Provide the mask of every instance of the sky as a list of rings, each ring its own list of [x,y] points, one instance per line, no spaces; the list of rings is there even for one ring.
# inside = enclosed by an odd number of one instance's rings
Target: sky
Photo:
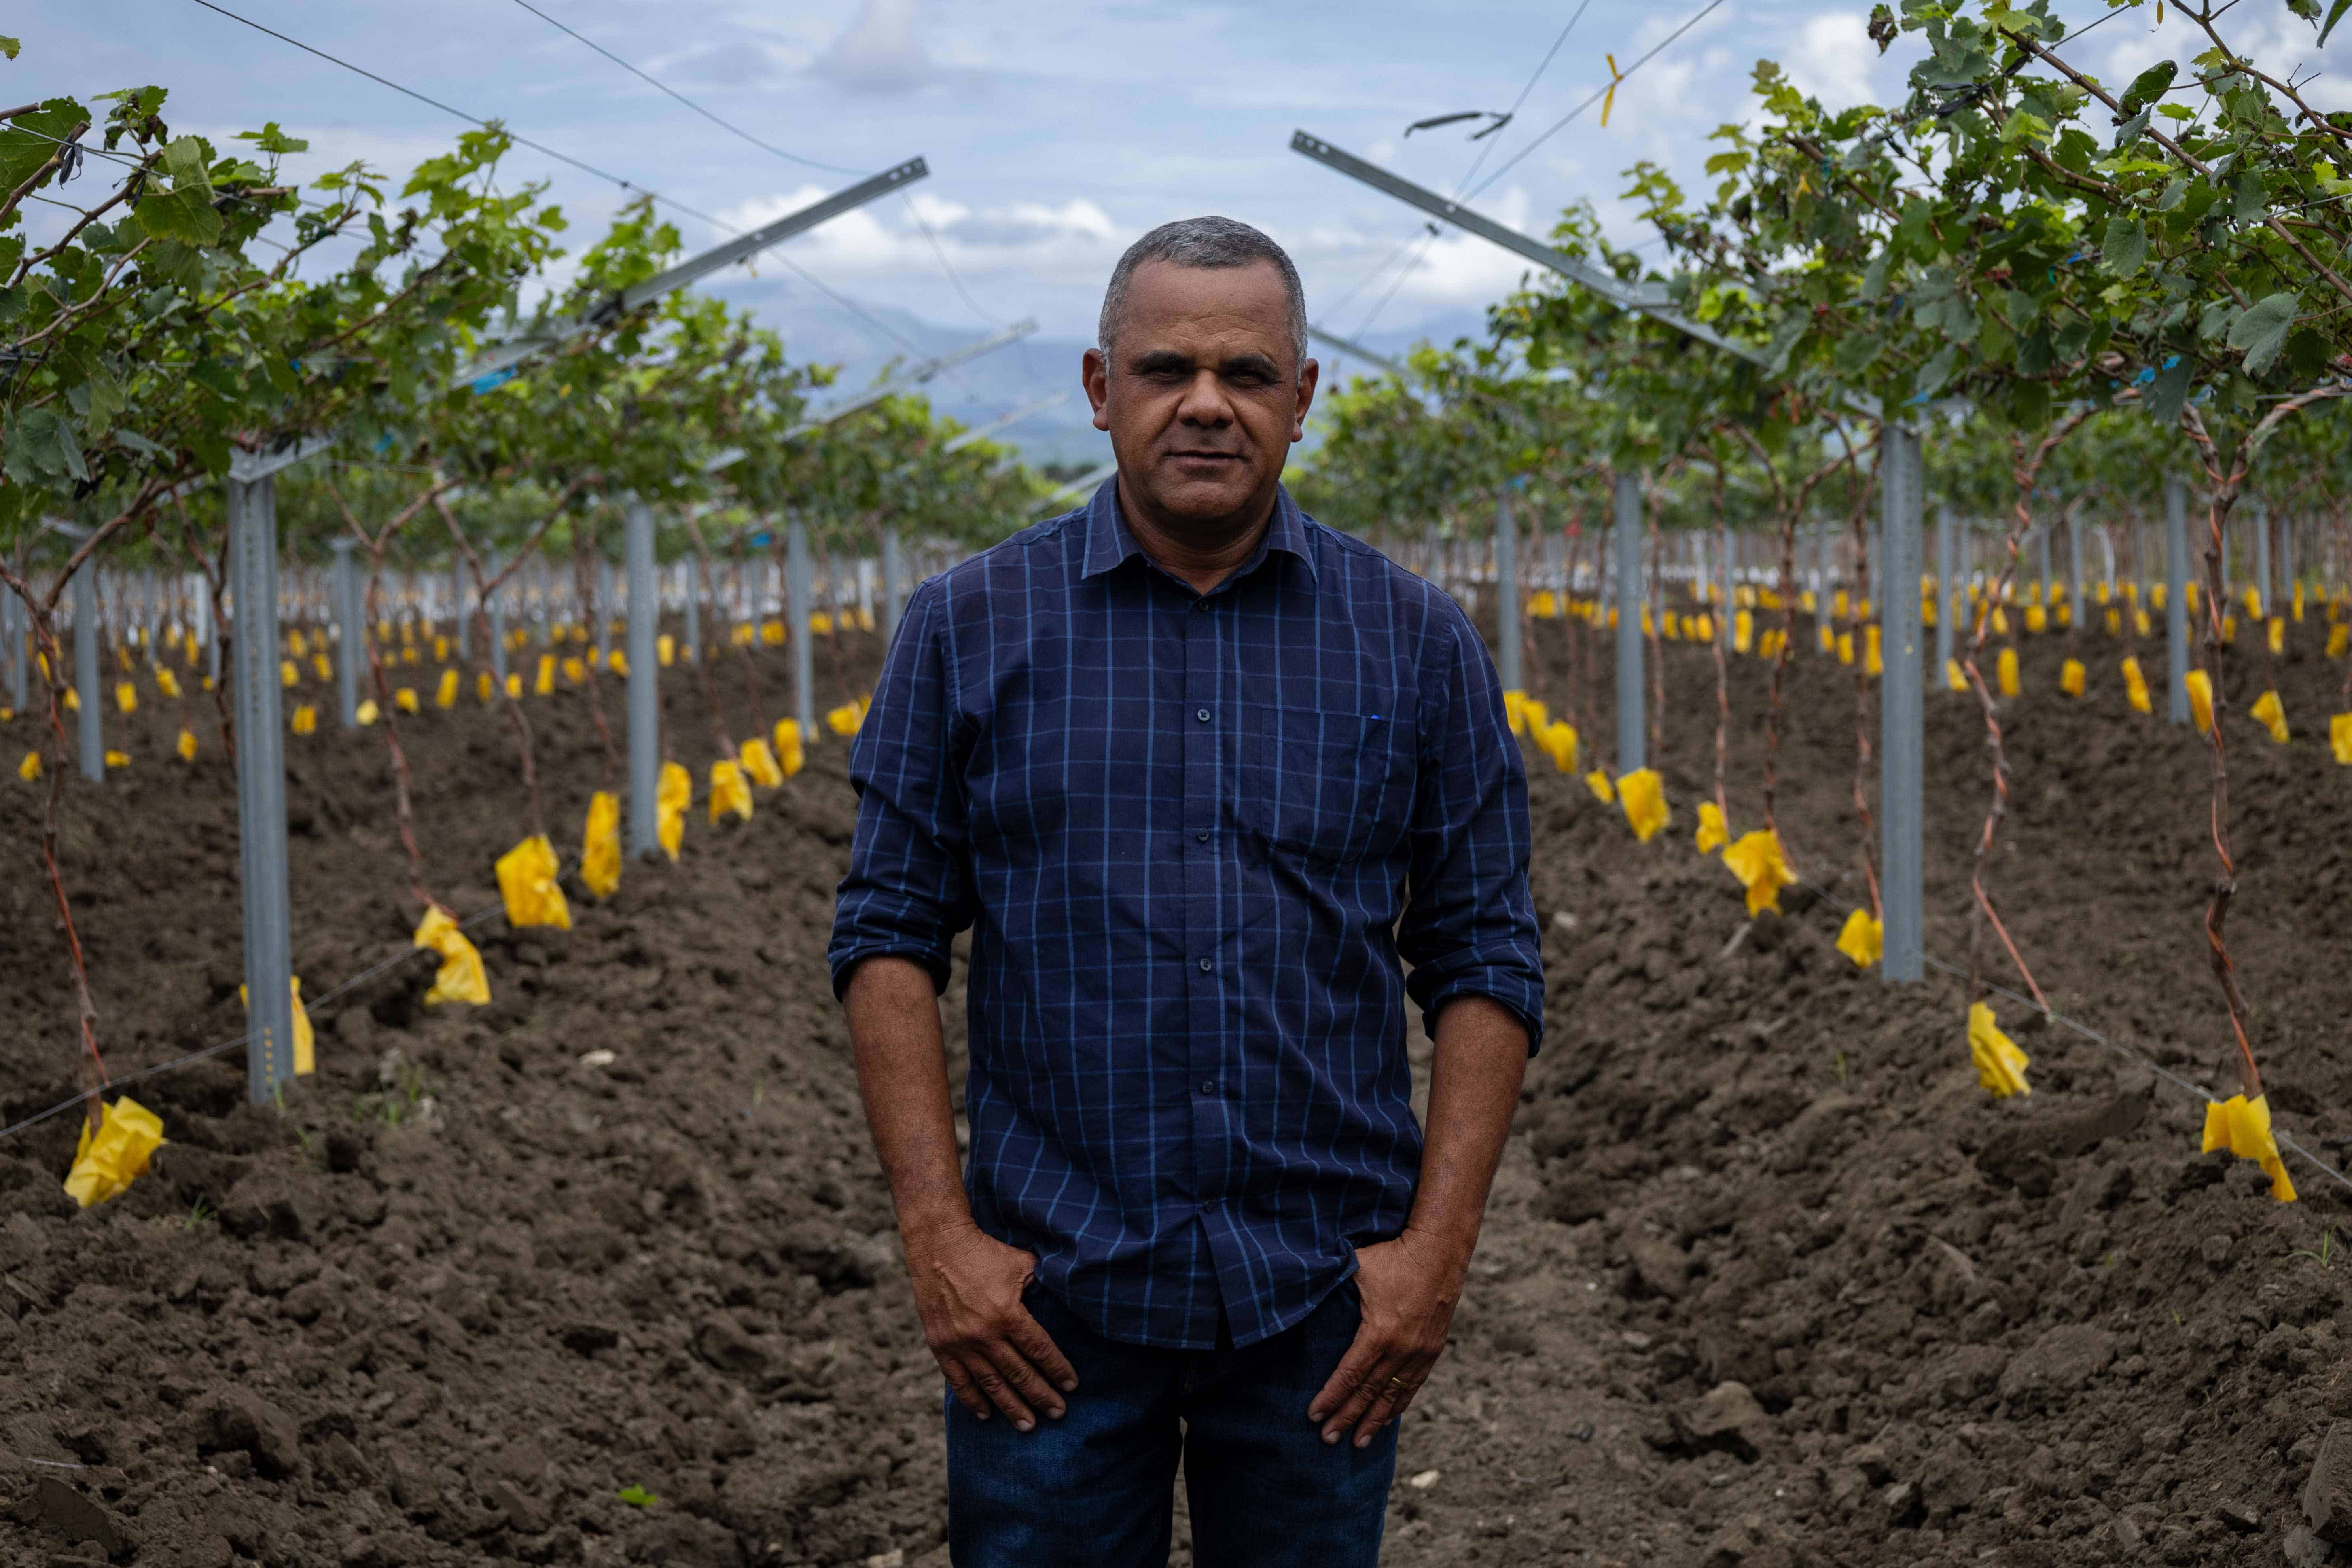
[[[869,368],[1034,317],[1038,337],[940,391],[967,419],[1072,386],[1110,268],[1124,247],[1160,221],[1215,211],[1258,225],[1292,252],[1317,323],[1383,348],[1475,331],[1485,306],[1518,284],[1524,262],[1454,230],[1433,237],[1412,210],[1287,150],[1297,128],[1452,195],[1484,151],[1470,205],[1515,227],[1540,235],[1571,202],[1592,201],[1620,245],[1648,240],[1620,199],[1626,167],[1646,158],[1697,187],[1711,131],[1749,112],[1752,67],[1769,57],[1829,106],[1900,100],[1911,39],[1882,58],[1865,35],[1867,4],[1723,0],[1643,66],[1633,67],[1708,2],[1379,0],[1241,6],[1116,0],[530,0],[541,11],[800,163],[736,138],[512,0],[220,0],[230,10],[737,227],[766,221],[911,155],[927,158],[929,179],[790,242],[782,253],[852,306],[840,305],[772,258],[716,285],[783,328],[796,351]],[[0,68],[0,100],[163,84],[173,127],[221,139],[271,119],[311,142],[298,176],[362,159],[395,174],[447,147],[463,122],[188,0],[12,0],[5,25],[24,52]],[[2068,56],[2113,82],[2195,43],[2188,25],[2134,11],[2104,23]],[[511,177],[547,180],[584,244],[626,195],[617,185],[526,150],[515,153]],[[2278,0],[2252,0],[2230,25],[2265,62],[2329,66]],[[1467,123],[1407,135],[1412,121],[1460,110],[1504,111],[1525,98],[1512,122],[1475,144]],[[1606,87],[1609,54],[1628,75],[1602,128],[1597,103],[1546,140],[1537,136]],[[2352,108],[2350,71],[2312,88],[2321,108]],[[2059,0],[2059,15],[2078,29],[2106,15],[2103,0]],[[690,248],[717,242],[722,232],[675,213]],[[1083,427],[1082,408],[1066,405],[1051,418]],[[2352,26],[2326,54],[2352,57]]]

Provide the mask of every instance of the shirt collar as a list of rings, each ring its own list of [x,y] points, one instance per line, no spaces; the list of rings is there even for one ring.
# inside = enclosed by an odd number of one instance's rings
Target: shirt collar
[[[1125,521],[1115,476],[1100,484],[1087,505],[1080,525],[1084,533],[1083,579],[1090,579],[1111,571],[1143,552]],[[1273,515],[1259,546],[1229,581],[1236,581],[1257,569],[1270,551],[1284,551],[1299,561],[1312,579],[1315,575],[1315,563],[1304,516],[1285,487],[1278,483]]]

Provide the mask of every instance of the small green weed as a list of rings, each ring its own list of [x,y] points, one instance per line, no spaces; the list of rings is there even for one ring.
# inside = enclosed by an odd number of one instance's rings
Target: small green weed
[[[2332,1227],[2324,1230],[2321,1243],[2317,1250],[2305,1249],[2295,1249],[2286,1254],[2289,1258],[2300,1258],[2315,1260],[2326,1270],[2332,1270]]]
[[[660,1502],[658,1497],[640,1486],[632,1485],[619,1490],[616,1495],[620,1500],[630,1506],[642,1509],[651,1508]]]

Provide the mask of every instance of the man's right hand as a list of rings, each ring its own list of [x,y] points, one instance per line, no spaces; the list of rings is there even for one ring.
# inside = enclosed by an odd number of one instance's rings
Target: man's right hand
[[[926,1339],[955,1397],[979,1420],[999,1410],[1022,1432],[1033,1430],[1037,1410],[1055,1419],[1066,1414],[1064,1397],[1077,1387],[1075,1370],[1022,1302],[1023,1293],[1035,1277],[1034,1256],[998,1241],[972,1225],[939,1233],[902,1236],[917,1307]]]

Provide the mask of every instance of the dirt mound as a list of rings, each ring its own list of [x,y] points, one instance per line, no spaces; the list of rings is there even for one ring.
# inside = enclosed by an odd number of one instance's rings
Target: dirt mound
[[[319,1008],[320,1072],[278,1108],[248,1109],[236,1052],[139,1085],[174,1141],[127,1198],[83,1214],[60,1198],[69,1117],[0,1144],[0,1344],[22,1371],[0,1389],[0,1563],[919,1563],[943,1560],[938,1377],[917,1332],[822,955],[853,814],[835,742],[739,828],[692,819],[678,867],[632,868],[609,905],[575,895],[569,933],[479,927],[497,1002],[475,1013],[423,1008],[430,965],[410,962]],[[2352,1416],[2352,1379],[2336,1326],[2343,1189],[2298,1163],[2304,1204],[2273,1205],[2252,1166],[2197,1154],[2197,1103],[2121,1051],[2002,1008],[2032,1064],[2031,1099],[1992,1103],[1969,1070],[1955,982],[1890,989],[1831,950],[1852,863],[1852,691],[1829,660],[1799,659],[1780,809],[1798,869],[1830,891],[1749,924],[1729,876],[1689,847],[1689,809],[1711,767],[1712,676],[1704,654],[1677,647],[1668,668],[1670,837],[1637,847],[1618,816],[1538,758],[1534,801],[1553,1042],[1536,1064],[1452,1353],[1406,1426],[1387,1560],[1400,1563],[2277,1563],[2329,1423]],[[2223,1085],[2220,1008],[2202,969],[2194,911],[2210,877],[2200,751],[2162,722],[2055,695],[2057,649],[2042,642],[2010,724],[2018,788],[1995,889],[2053,1001],[2168,1073]],[[132,768],[72,797],[67,850],[116,1068],[170,1059],[238,1030],[234,787],[201,710],[196,768],[164,761],[175,714],[131,719]],[[2246,889],[2233,923],[2283,1123],[2314,1150],[2347,1132],[2341,1030],[2352,982],[2331,963],[2350,811],[2318,741],[2276,749],[2240,724],[2233,764]],[[297,963],[312,994],[404,948],[409,922],[378,739],[291,740]],[[494,903],[489,860],[520,833],[511,751],[493,715],[467,710],[409,721],[422,834],[444,898],[464,911]],[[0,1027],[0,1111],[11,1121],[71,1090],[70,1008],[30,858],[0,889],[0,944],[22,1002]],[[1928,739],[1930,952],[1960,956],[1967,839],[1987,795],[1979,729],[1963,701],[1935,700]],[[579,698],[533,704],[559,847],[572,837],[604,763]],[[1743,660],[1734,697],[1733,826],[1756,826],[1760,670]],[[2315,660],[2285,668],[2290,718],[2323,735],[2336,674]],[[701,694],[674,675],[667,714],[681,761],[709,753]],[[37,792],[0,790],[0,839],[30,847]],[[1558,624],[1538,643],[1557,691]]]

